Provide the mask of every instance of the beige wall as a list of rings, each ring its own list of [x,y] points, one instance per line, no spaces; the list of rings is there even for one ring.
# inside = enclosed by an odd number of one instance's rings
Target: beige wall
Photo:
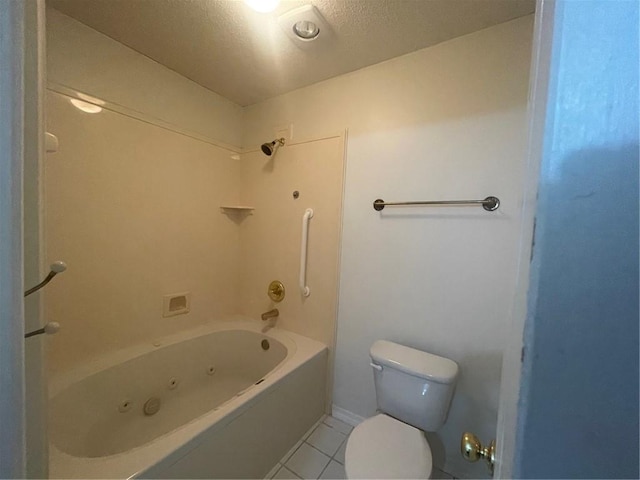
[[[237,312],[239,277],[239,230],[237,225],[219,211],[220,205],[239,201],[240,163],[230,158],[230,152],[211,145],[105,109],[99,114],[87,114],[73,107],[66,96],[49,92],[47,107],[47,130],[58,136],[61,148],[46,163],[46,195],[47,259],[64,259],[69,269],[47,287],[47,320],[61,323],[62,332],[50,338],[51,366],[58,371],[103,353],[168,334],[213,319]],[[162,318],[162,295],[185,291],[193,293],[190,314]]]
[[[173,125],[179,129],[197,134],[227,144],[239,147],[241,142],[243,109],[236,104],[102,34],[51,8],[47,8],[47,34],[48,80],[50,84],[61,85],[128,108]]]
[[[515,287],[518,242],[523,184],[528,81],[533,17],[524,17],[265,101],[245,109],[244,147],[264,142],[276,125],[293,124],[295,139],[311,138],[348,127],[338,322],[333,403],[353,419],[372,415],[376,408],[374,383],[367,353],[375,339],[391,340],[454,359],[462,370],[449,418],[437,435],[429,435],[436,466],[456,476],[474,478],[487,476],[484,465],[465,463],[458,451],[461,433],[469,429],[487,440],[495,437],[502,351]],[[477,208],[389,208],[378,214],[370,205],[377,197],[391,201],[483,198],[489,195],[498,196],[503,203],[495,214]]]
[[[101,354],[234,313],[244,313],[255,318],[272,306],[266,294],[267,284],[276,277],[286,283],[287,297],[280,307],[279,325],[328,344],[332,350],[335,342],[338,250],[342,199],[344,135],[338,135],[318,141],[286,146],[271,161],[257,150],[243,155],[241,161],[231,159],[233,152],[206,142],[241,144],[240,108],[223,109],[220,97],[53,9],[48,9],[48,64],[52,88],[48,94],[48,130],[58,136],[61,150],[46,163],[46,203],[47,259],[65,259],[70,269],[50,286],[46,302],[47,320],[61,322],[64,330],[51,341],[52,370],[61,371]],[[308,280],[314,292],[303,301],[297,289],[302,211],[309,206],[317,210],[311,225]],[[110,101],[100,114],[88,114],[73,108],[67,96],[56,91],[62,85],[70,90],[88,93]],[[162,295],[192,291],[192,313],[166,318],[161,317]],[[248,218],[221,214],[219,206],[253,202],[257,210]],[[106,63],[113,66],[105,76],[99,73]],[[296,188],[302,197],[294,202],[291,195]]]
[[[329,363],[333,361],[335,340],[340,223],[342,208],[344,135],[331,138],[285,146],[269,159],[259,151],[242,155],[241,180],[244,204],[255,206],[254,214],[246,217],[240,222],[241,254],[241,271],[240,308],[242,313],[258,319],[261,313],[275,307],[280,311],[279,326],[325,343],[330,349]],[[307,207],[314,210],[309,226],[307,269],[307,283],[311,292],[308,298],[303,297],[298,286],[300,259],[302,217]],[[267,297],[267,287],[272,280],[281,280],[285,286],[286,296],[282,302],[275,304]],[[293,191],[299,191],[299,199],[293,199]]]

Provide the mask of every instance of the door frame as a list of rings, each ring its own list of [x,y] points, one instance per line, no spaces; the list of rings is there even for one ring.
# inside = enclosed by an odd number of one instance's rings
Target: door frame
[[[523,338],[527,309],[530,266],[535,228],[535,219],[538,188],[548,104],[548,93],[550,81],[551,57],[556,9],[556,0],[537,0],[534,25],[527,114],[528,128],[525,175],[523,182],[523,200],[521,210],[521,227],[516,287],[510,315],[511,319],[503,354],[496,434],[496,453],[495,478],[513,478],[513,470],[517,442],[519,397],[527,392],[521,391],[521,375],[522,361],[525,353],[523,349]]]
[[[23,0],[2,0],[0,11],[0,386],[0,460],[0,478],[23,478],[25,473],[24,340],[23,261],[23,248],[22,219],[23,211],[22,192],[24,137],[23,102],[24,98],[24,58],[25,12]]]

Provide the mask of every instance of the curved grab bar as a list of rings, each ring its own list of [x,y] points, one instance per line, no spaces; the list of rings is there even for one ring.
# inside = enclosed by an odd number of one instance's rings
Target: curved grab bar
[[[300,263],[299,286],[303,297],[308,297],[310,294],[310,290],[306,283],[306,273],[307,253],[309,221],[313,216],[313,209],[307,208],[302,218],[302,236],[301,240]]]

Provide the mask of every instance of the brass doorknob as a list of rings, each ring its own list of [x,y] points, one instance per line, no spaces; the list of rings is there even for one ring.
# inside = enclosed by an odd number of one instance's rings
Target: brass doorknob
[[[466,432],[462,434],[461,445],[461,454],[468,462],[475,462],[481,459],[483,459],[487,461],[490,473],[493,475],[495,459],[495,439],[490,442],[488,447],[483,447],[478,437],[474,433]]]

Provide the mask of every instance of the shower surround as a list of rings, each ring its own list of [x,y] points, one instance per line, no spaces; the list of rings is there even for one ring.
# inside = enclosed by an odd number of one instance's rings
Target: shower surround
[[[335,332],[339,241],[342,198],[344,141],[343,132],[327,137],[289,141],[269,158],[258,150],[265,140],[241,149],[242,108],[53,9],[47,9],[49,87],[47,94],[47,130],[59,137],[60,149],[45,162],[47,258],[64,259],[69,266],[62,284],[52,285],[45,299],[48,321],[59,321],[63,330],[49,342],[49,369],[57,374],[98,356],[147,341],[154,336],[169,335],[238,313],[257,317],[274,306],[267,296],[267,285],[276,278],[284,283],[288,294],[279,305],[278,325],[326,344],[333,350]],[[307,207],[316,211],[309,230],[308,281],[314,293],[303,302],[297,291],[301,217]],[[163,296],[190,291],[191,307],[189,314],[162,317]],[[93,114],[80,111],[69,102],[78,90],[106,101],[101,112]],[[221,205],[251,204],[255,208],[250,216],[222,213]],[[124,76],[115,72],[136,71],[136,76]],[[292,197],[294,189],[300,192],[298,200]],[[104,71],[105,63],[115,67]]]

